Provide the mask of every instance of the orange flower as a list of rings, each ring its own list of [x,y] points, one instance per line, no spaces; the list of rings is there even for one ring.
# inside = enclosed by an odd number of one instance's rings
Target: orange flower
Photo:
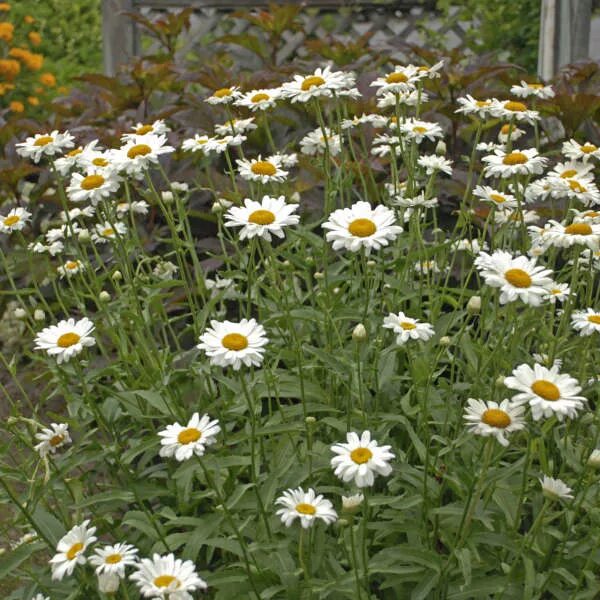
[[[55,76],[51,73],[47,72],[43,73],[39,76],[39,81],[44,85],[48,87],[54,87],[56,84],[56,80]]]
[[[60,94],[64,94],[68,93],[69,89],[67,86],[60,86],[57,90]]]
[[[27,24],[32,24],[36,21],[35,20],[32,16],[28,15],[27,14],[24,18],[24,22]]]
[[[3,2],[4,3],[0,3],[0,11],[8,12],[11,9],[10,4]]]
[[[40,103],[40,102],[38,98],[34,96],[31,96],[27,98],[27,99],[30,105],[34,106],[38,106]]]
[[[6,92],[10,91],[16,87],[12,84],[8,83],[0,83],[0,96],[3,96]]]
[[[33,53],[26,49],[16,47],[9,50],[9,57],[17,58],[23,62],[28,69],[33,70],[39,70],[42,66],[44,60],[44,56],[40,54]]]
[[[12,23],[8,22],[0,22],[0,39],[8,43],[12,41],[13,37],[14,27]]]
[[[13,112],[19,113],[24,112],[25,108],[22,102],[18,101],[11,101],[9,105],[9,110]]]
[[[28,37],[33,46],[38,46],[41,44],[42,40],[41,36],[38,32],[32,31],[28,33]]]
[[[45,90],[44,89],[42,86],[37,86],[34,88],[34,92],[39,95],[43,94]]]
[[[19,62],[15,60],[9,59],[0,59],[0,74],[6,79],[12,81],[19,73],[21,68]]]

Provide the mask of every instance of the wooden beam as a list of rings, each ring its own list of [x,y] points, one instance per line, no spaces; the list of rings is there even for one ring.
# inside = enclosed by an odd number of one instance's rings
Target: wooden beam
[[[146,7],[155,8],[172,8],[176,7],[183,8],[218,8],[224,10],[232,10],[244,8],[268,7],[271,2],[267,0],[132,0],[136,8]],[[420,6],[430,7],[435,4],[435,0],[426,0],[423,4],[407,0],[389,0],[385,2],[377,2],[366,0],[291,0],[287,2],[279,2],[274,4],[288,4],[319,8],[335,8],[346,7],[392,9],[400,10]]]
[[[134,11],[133,0],[102,0],[102,18],[103,52],[104,72],[110,76],[114,76],[118,70],[119,66],[129,61],[137,52],[137,36],[134,22],[122,13]]]

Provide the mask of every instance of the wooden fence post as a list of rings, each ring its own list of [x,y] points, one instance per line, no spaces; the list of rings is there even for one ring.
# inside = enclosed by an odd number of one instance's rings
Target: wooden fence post
[[[103,36],[103,47],[104,73],[110,76],[116,75],[119,65],[126,63],[137,52],[137,36],[135,24],[132,19],[122,13],[134,11],[133,0],[102,0]]]
[[[545,80],[551,79],[562,66],[588,57],[591,25],[592,0],[542,0],[541,8],[538,62],[538,76]]]

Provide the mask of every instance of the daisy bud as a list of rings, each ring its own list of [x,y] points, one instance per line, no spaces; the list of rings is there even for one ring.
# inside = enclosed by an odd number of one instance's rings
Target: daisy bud
[[[291,203],[299,203],[300,201],[300,194],[299,192],[295,192],[290,196],[289,201]]]
[[[43,196],[52,196],[56,193],[56,189],[52,187],[48,187],[44,192]]]
[[[43,310],[41,309],[36,309],[34,312],[34,320],[39,321],[44,321],[45,319],[45,314]]]
[[[318,280],[324,279],[324,273],[322,272],[316,272],[314,275],[315,279],[319,279]]]
[[[2,555],[6,553],[6,548],[0,548],[0,555]]]
[[[315,424],[316,422],[316,418],[312,416],[307,416],[305,420],[305,423],[310,426]]]
[[[341,518],[343,519],[338,519],[337,524],[340,528],[346,527],[349,524],[348,520]]]
[[[219,213],[227,209],[233,205],[233,203],[229,201],[224,198],[218,198],[213,204],[211,209],[213,213]]]
[[[289,260],[285,260],[282,264],[283,267],[288,268],[292,265],[291,264]]]
[[[120,580],[119,576],[111,573],[103,573],[98,575],[98,589],[101,593],[112,594],[116,593],[118,589],[120,584]]]
[[[481,307],[481,296],[472,296],[469,300],[467,304],[467,312],[472,315],[479,314]]]
[[[370,260],[366,262],[367,267],[372,268],[376,266],[376,261],[372,260]]]
[[[108,302],[111,298],[110,294],[106,291],[101,291],[99,295],[99,300],[102,302]]]
[[[310,255],[305,258],[305,263],[308,265],[313,265],[314,263],[314,258]]]
[[[495,385],[498,387],[503,387],[505,383],[505,377],[503,376],[498,376],[495,382]]]
[[[441,337],[439,342],[441,346],[447,347],[451,345],[452,341],[450,337],[448,336],[444,336],[442,337]]]
[[[90,241],[91,237],[89,232],[87,229],[83,229],[79,231],[78,236],[78,240],[81,242],[86,242]]]
[[[189,186],[187,183],[183,182],[172,182],[171,185],[172,189],[173,189],[179,192],[186,192],[189,190]]]
[[[332,291],[334,295],[338,295],[340,292],[341,291],[339,287],[337,287],[332,290]]]
[[[435,154],[439,156],[442,156],[446,154],[447,148],[445,143],[443,140],[439,140],[437,144],[435,150]]]
[[[172,192],[170,191],[162,191],[161,194],[162,201],[166,204],[169,204],[173,202],[174,197]]]
[[[113,273],[112,277],[113,281],[121,281],[123,278],[122,273],[118,270],[117,270]]]
[[[365,326],[361,323],[355,326],[352,333],[352,340],[359,343],[367,340],[368,336]]]
[[[587,461],[587,466],[588,466],[595,469],[600,469],[600,450],[596,449],[594,450],[593,450],[589,457]]]
[[[364,500],[364,495],[359,493],[348,497],[342,495],[342,509],[343,513],[350,514],[352,515],[357,513],[360,507]]]
[[[15,318],[20,319],[25,319],[27,315],[27,312],[22,308],[17,308],[14,310],[14,314]]]

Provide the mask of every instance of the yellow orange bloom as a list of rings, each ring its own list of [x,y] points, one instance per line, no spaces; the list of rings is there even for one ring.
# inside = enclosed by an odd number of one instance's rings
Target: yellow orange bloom
[[[4,95],[6,92],[10,91],[16,87],[12,84],[6,83],[0,83],[0,96]]]
[[[38,106],[40,102],[38,98],[35,96],[29,96],[27,99],[30,105],[34,106]]]
[[[38,70],[42,67],[44,59],[44,55],[33,53],[28,50],[24,48],[15,47],[9,50],[9,55],[10,57],[19,59],[30,70]]]
[[[8,22],[0,22],[0,39],[8,43],[12,41],[13,37],[14,27],[12,23]]]
[[[38,46],[41,44],[42,40],[41,36],[38,32],[32,31],[28,33],[28,37],[30,41],[34,46]]]
[[[25,108],[22,102],[16,101],[12,101],[9,105],[9,110],[13,112],[19,113],[23,112]]]
[[[9,3],[8,3],[2,2],[4,3],[0,3],[0,11],[6,12],[10,11],[11,7]]]
[[[0,59],[0,75],[5,79],[12,81],[19,73],[21,68],[19,62],[15,60],[9,59]]]
[[[24,22],[27,24],[31,24],[35,22],[35,20],[32,16],[28,15],[27,14],[24,18]]]
[[[56,80],[55,76],[51,73],[47,72],[43,73],[39,76],[39,81],[44,85],[48,87],[54,87],[56,84]]]

